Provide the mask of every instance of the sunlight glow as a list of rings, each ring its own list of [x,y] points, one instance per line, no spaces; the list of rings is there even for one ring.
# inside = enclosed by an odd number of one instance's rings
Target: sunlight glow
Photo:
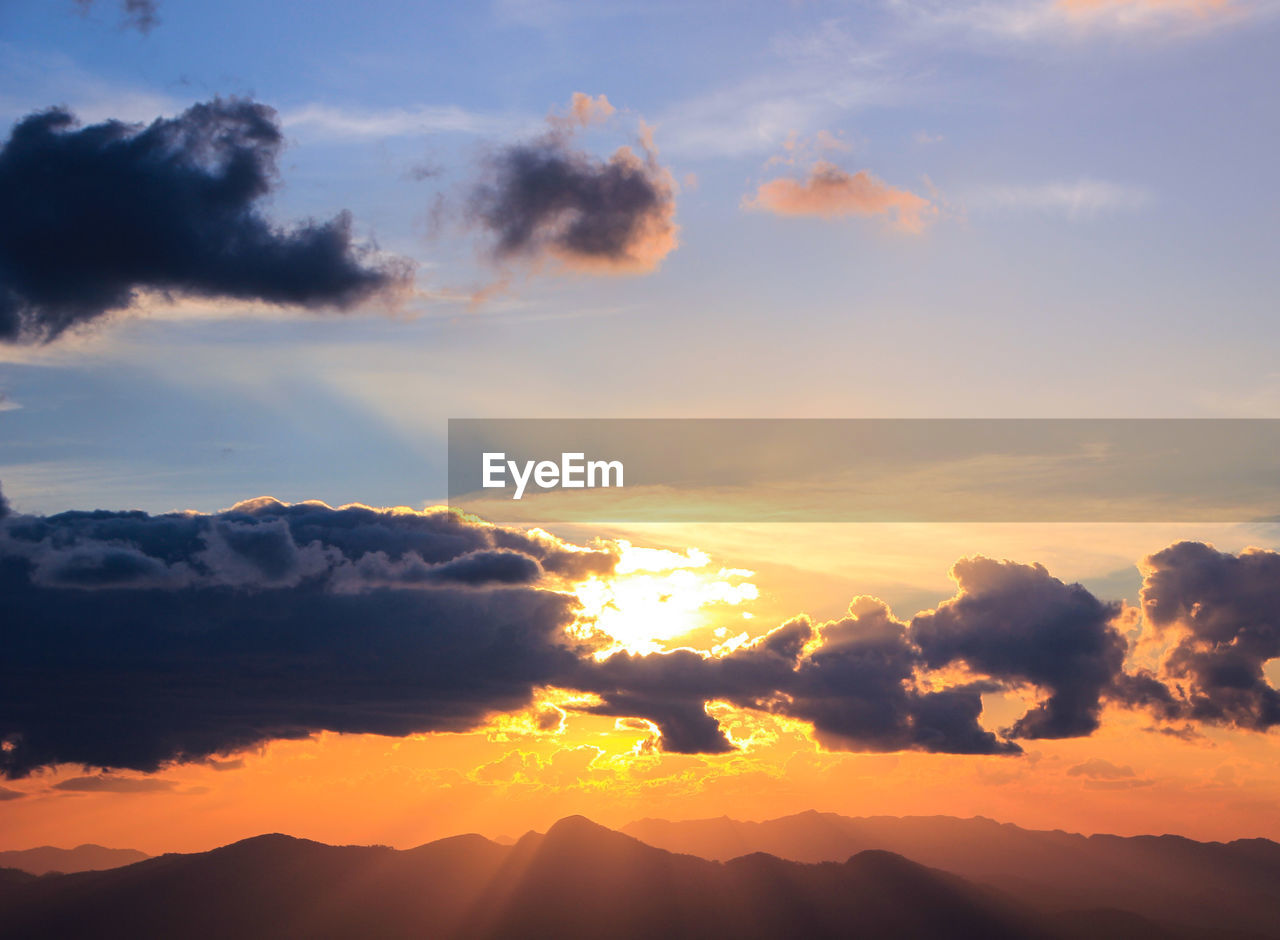
[[[620,650],[641,654],[665,650],[667,641],[683,637],[701,628],[711,627],[716,607],[740,605],[759,598],[758,588],[747,579],[755,573],[745,569],[711,568],[711,556],[692,547],[683,553],[638,547],[620,539],[621,558],[614,574],[607,578],[593,578],[578,585],[575,591],[582,606],[581,622],[587,635],[602,636],[613,641],[596,655],[602,658]]]

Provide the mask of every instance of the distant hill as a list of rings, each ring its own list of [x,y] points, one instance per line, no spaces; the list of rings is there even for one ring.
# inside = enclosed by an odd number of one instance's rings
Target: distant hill
[[[40,877],[0,878],[0,937],[312,937],[317,938],[396,937],[845,937],[856,923],[862,936],[1010,938],[1055,936],[1041,916],[999,894],[886,853],[864,853],[842,864],[807,865],[756,855],[723,864],[660,850],[573,816],[541,835],[529,833],[509,848],[476,836],[460,836],[401,852],[383,847],[334,847],[278,835],[262,836],[199,855],[166,855],[115,870]]]
[[[1042,909],[1053,911],[1110,908],[1186,924],[1200,929],[1229,928],[1280,936],[1280,844],[1263,839],[1203,843],[1176,836],[1086,836],[1058,831],[1034,831],[982,818],[922,817],[848,817],[811,811],[764,822],[741,822],[726,817],[679,822],[647,818],[625,826],[622,831],[656,847],[722,861],[753,851],[809,863],[840,860],[867,850],[886,850],[979,883],[994,885]]]
[[[115,868],[150,858],[147,854],[136,850],[107,848],[94,844],[85,844],[71,849],[44,846],[23,850],[0,851],[0,868],[11,868],[38,875],[54,872],[70,873]]]
[[[205,853],[161,856],[112,870],[39,876],[0,870],[0,937],[9,938],[255,938],[467,938],[815,938],[946,938],[950,940],[1082,940],[1277,936],[1275,929],[1244,933],[1204,929],[1184,930],[1172,921],[1089,904],[1073,910],[1048,912],[1008,891],[981,885],[883,850],[866,850],[840,862],[801,863],[758,852],[721,862],[665,851],[578,817],[568,817],[543,834],[528,833],[510,847],[468,834],[401,851],[379,846],[331,846],[281,835],[263,835]]]

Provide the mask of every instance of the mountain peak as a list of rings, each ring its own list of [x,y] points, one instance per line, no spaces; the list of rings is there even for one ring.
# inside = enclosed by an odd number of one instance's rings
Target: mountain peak
[[[544,838],[548,839],[585,838],[617,837],[621,834],[598,824],[582,815],[572,815],[563,818],[554,823],[547,831]]]

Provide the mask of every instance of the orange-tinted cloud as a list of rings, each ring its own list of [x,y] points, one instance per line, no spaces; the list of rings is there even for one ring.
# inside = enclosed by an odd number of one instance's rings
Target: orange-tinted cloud
[[[1227,9],[1231,0],[1057,0],[1057,7],[1071,14],[1086,15],[1113,12],[1188,12],[1204,14]]]
[[[744,207],[791,216],[817,216],[825,218],[839,218],[849,216],[882,216],[898,229],[912,233],[921,233],[937,213],[937,209],[930,200],[910,191],[891,186],[865,170],[850,173],[825,160],[814,162],[806,179],[780,178],[761,183],[754,195],[744,200]]]
[[[617,111],[604,94],[593,97],[581,92],[576,92],[572,95],[568,117],[562,117],[552,116],[551,121],[561,120],[584,127],[596,123],[603,123]]]

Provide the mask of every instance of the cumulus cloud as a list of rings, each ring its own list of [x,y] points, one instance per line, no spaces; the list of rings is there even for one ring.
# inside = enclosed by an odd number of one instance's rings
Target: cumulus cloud
[[[802,657],[792,698],[774,707],[786,714],[812,722],[818,739],[834,749],[883,750],[914,749],[954,753],[1011,753],[1020,750],[1015,744],[1001,741],[980,726],[981,693],[990,687],[967,682],[941,691],[921,691],[911,686],[920,655],[911,641],[907,625],[894,619],[887,606],[873,598],[860,598],[851,605],[848,617],[817,628],[820,644]]]
[[[915,750],[970,754],[1016,753],[1018,745],[1001,740],[978,724],[983,687],[971,683],[938,691],[917,690],[911,681],[920,656],[909,640],[907,626],[895,620],[884,604],[873,598],[859,598],[851,606],[848,617],[815,627],[806,617],[790,621],[749,644],[720,657],[707,657],[688,650],[642,656],[618,653],[575,678],[575,685],[598,693],[605,704],[588,709],[599,714],[642,716],[659,728],[663,751],[717,753],[733,749],[718,722],[706,713],[705,702],[718,700],[811,723],[818,740],[830,749],[869,751]]]
[[[642,123],[637,147],[621,146],[605,160],[575,146],[575,133],[585,126],[608,119],[615,110],[603,95],[595,98],[575,93],[568,114],[552,114],[547,132],[537,138],[500,148],[487,159],[485,177],[474,187],[469,200],[469,217],[492,237],[491,253],[497,262],[523,260],[535,263],[549,258],[570,269],[602,273],[640,273],[652,271],[677,247],[675,184],[669,171],[659,163],[651,132]]]
[[[1252,549],[1235,556],[1198,542],[1179,542],[1149,557],[1142,595],[1145,616],[1155,631],[1172,641],[1161,670],[1180,695],[1162,704],[1170,718],[1180,713],[1195,721],[1263,731],[1280,724],[1280,693],[1268,682],[1263,670],[1267,662],[1280,656],[1280,553]]]
[[[159,119],[144,127],[111,121],[79,128],[70,112],[57,108],[29,115],[16,124],[0,152],[0,341],[50,341],[72,328],[134,305],[139,290],[258,301],[289,306],[348,308],[403,281],[407,274],[407,262],[375,263],[353,243],[350,217],[344,213],[326,222],[310,221],[286,231],[264,217],[259,204],[276,186],[276,159],[284,141],[272,109],[253,101],[217,99],[193,106],[174,119]]]
[[[299,738],[321,730],[391,734],[474,728],[494,712],[527,707],[535,689],[571,673],[580,656],[566,629],[574,620],[576,601],[562,589],[566,579],[611,571],[617,559],[610,551],[578,549],[543,535],[493,527],[440,510],[421,513],[258,499],[214,515],[74,512],[44,518],[11,513],[0,529],[0,588],[6,599],[0,686],[0,771],[13,778],[57,762],[152,771],[169,761],[206,759],[276,738]]]
[[[1122,672],[1127,644],[1113,622],[1122,610],[1119,604],[1101,602],[1079,584],[1063,584],[1039,564],[1027,565],[971,557],[957,562],[952,571],[960,592],[934,610],[917,615],[910,629],[927,665],[935,669],[960,661],[973,670],[1007,682],[1025,681],[1049,692],[1048,698],[1024,714],[1009,731],[1012,736],[1027,738],[1058,738],[1088,735],[1098,728],[1103,696]]]
[[[900,230],[913,233],[921,233],[938,211],[929,200],[910,191],[891,186],[864,170],[851,173],[826,160],[817,160],[804,178],[782,177],[764,182],[743,203],[744,207],[790,216],[814,216],[831,219],[853,216],[881,217]]]

